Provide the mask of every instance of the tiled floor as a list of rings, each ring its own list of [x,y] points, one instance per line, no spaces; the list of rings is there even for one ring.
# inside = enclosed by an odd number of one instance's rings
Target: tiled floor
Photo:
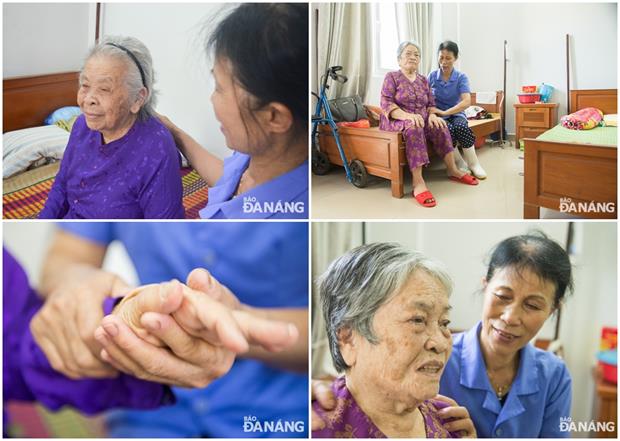
[[[411,176],[406,174],[405,196],[401,199],[391,197],[390,182],[382,178],[370,177],[368,187],[360,189],[347,182],[343,167],[334,166],[330,174],[323,176],[312,176],[312,218],[317,219],[516,219],[522,219],[523,203],[523,178],[520,174],[523,170],[523,153],[512,145],[507,144],[504,148],[486,145],[477,151],[480,160],[489,176],[477,186],[469,186],[449,181],[442,162],[433,163],[424,173],[427,184],[437,200],[437,206],[433,208],[422,207],[411,196]],[[548,218],[566,217],[555,212],[541,209],[541,217]]]

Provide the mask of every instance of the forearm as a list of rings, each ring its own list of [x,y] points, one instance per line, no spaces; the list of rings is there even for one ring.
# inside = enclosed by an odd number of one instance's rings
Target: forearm
[[[209,186],[213,186],[219,179],[223,172],[223,161],[204,148],[194,139],[188,134],[176,126],[170,129],[172,134],[178,148],[187,159],[191,165]]]
[[[242,308],[259,317],[271,320],[275,320],[293,323],[299,331],[299,337],[296,343],[286,350],[279,352],[270,352],[258,346],[251,346],[250,351],[241,357],[256,359],[264,362],[278,368],[299,372],[307,372],[308,366],[308,308],[258,308],[245,306]]]
[[[411,119],[411,113],[406,112],[399,108],[394,108],[389,114],[390,118],[398,120],[407,120]]]
[[[471,103],[471,99],[469,98],[465,98],[467,99],[463,99],[458,103],[454,106],[444,111],[443,114],[446,116],[457,114],[463,111],[469,107]]]

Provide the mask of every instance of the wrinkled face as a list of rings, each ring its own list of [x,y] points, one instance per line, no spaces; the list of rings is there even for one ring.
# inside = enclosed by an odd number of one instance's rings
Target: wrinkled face
[[[524,269],[519,272],[511,268],[503,268],[498,270],[489,282],[485,285],[482,327],[480,337],[482,345],[497,356],[512,356],[535,336],[553,311],[555,288],[554,284],[541,278],[528,269]]]
[[[401,54],[398,60],[399,66],[405,70],[416,71],[418,68],[420,60],[420,53],[417,47],[413,45],[407,45]]]
[[[438,63],[442,70],[450,71],[454,66],[455,61],[456,63],[456,58],[452,52],[444,49],[439,52],[438,57]]]
[[[126,131],[133,123],[140,108],[141,103],[135,102],[131,104],[125,80],[127,66],[123,61],[113,57],[95,56],[88,60],[80,77],[80,87],[78,93],[78,104],[85,116],[86,123],[89,128],[100,132],[107,138],[114,138],[116,134]]]
[[[439,380],[451,351],[451,337],[448,327],[449,323],[448,314],[449,309],[447,292],[441,283],[424,271],[416,271],[399,292],[379,308],[373,319],[373,328],[380,343],[373,344],[355,332],[353,338],[355,343],[353,364],[344,358],[351,367],[347,372],[347,376],[354,375],[358,382],[371,383],[374,390],[381,391],[384,399],[409,406],[413,406],[436,395],[439,389]]]
[[[263,144],[259,139],[264,136],[258,128],[258,123],[246,114],[242,115],[241,105],[248,104],[252,101],[253,97],[238,84],[234,81],[231,64],[227,59],[218,58],[212,71],[215,82],[215,89],[211,96],[211,100],[216,118],[221,124],[220,128],[224,135],[229,148],[245,153],[251,153],[258,145]]]

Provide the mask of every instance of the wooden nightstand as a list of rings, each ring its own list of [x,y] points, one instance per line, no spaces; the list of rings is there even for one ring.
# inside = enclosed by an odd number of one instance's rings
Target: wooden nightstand
[[[551,128],[557,124],[557,115],[558,103],[545,103],[543,104],[514,104],[516,120],[515,129],[515,137],[516,135],[515,145],[516,149],[520,147],[519,142],[521,138],[534,138]]]

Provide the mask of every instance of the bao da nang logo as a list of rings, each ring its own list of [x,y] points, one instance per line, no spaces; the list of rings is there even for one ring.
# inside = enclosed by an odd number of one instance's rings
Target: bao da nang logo
[[[573,421],[571,417],[561,417],[560,420],[559,428],[561,432],[587,432],[591,433],[600,432],[615,432],[615,422],[610,421],[606,422],[596,421]]]
[[[264,421],[258,420],[256,416],[250,415],[248,416],[244,416],[243,428],[244,432],[257,433],[303,433],[305,429],[304,421],[274,420],[266,420]]]
[[[588,202],[575,202],[570,198],[560,198],[560,204],[559,208],[561,213],[571,213],[575,214],[584,213],[615,213],[615,203],[611,202],[596,202],[592,201]]]
[[[256,197],[252,196],[247,196],[243,198],[243,213],[267,213],[271,214],[284,213],[299,213],[301,214],[305,212],[305,203],[299,201],[295,202],[283,201],[280,200],[276,201],[263,201],[265,202],[258,201]]]

